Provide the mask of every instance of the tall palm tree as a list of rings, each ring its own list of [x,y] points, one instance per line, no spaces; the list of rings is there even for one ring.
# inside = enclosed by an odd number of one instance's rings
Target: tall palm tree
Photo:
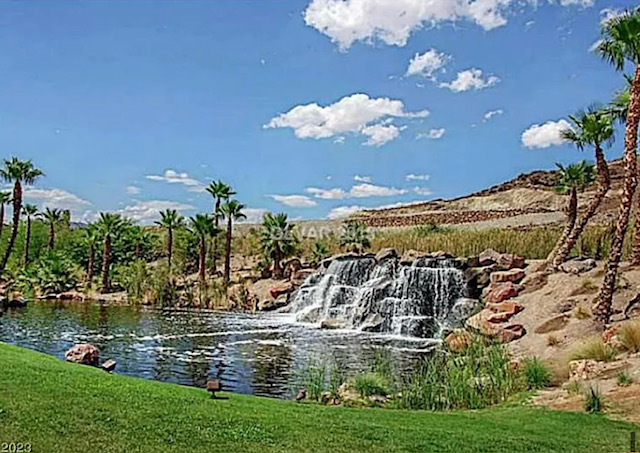
[[[5,205],[9,203],[11,199],[11,193],[7,191],[0,191],[0,240],[1,238],[4,225],[5,209]]]
[[[225,256],[224,281],[225,285],[229,283],[230,277],[230,262],[231,252],[232,224],[234,221],[246,218],[246,215],[242,212],[245,206],[236,200],[230,200],[223,203],[220,207],[220,211],[223,217],[227,219],[226,245]]]
[[[86,277],[86,284],[88,288],[90,288],[93,280],[93,273],[95,258],[95,247],[100,238],[100,230],[98,224],[88,224],[84,231],[84,237],[88,247],[88,259]]]
[[[131,233],[132,235],[132,241],[134,245],[134,256],[136,260],[140,260],[142,253],[142,247],[151,240],[151,234],[148,230],[141,226],[135,225]]]
[[[569,195],[567,210],[567,220],[564,231],[554,247],[554,250],[564,250],[569,239],[578,226],[575,225],[577,216],[578,200],[577,194],[585,190],[595,179],[593,165],[581,161],[580,163],[570,165],[565,167],[560,164],[557,164],[559,174],[555,189],[557,193]],[[551,254],[555,253],[552,250]]]
[[[203,214],[197,214],[196,216],[190,218],[190,228],[192,232],[198,236],[199,242],[199,264],[198,268],[199,272],[199,278],[201,282],[205,280],[206,274],[206,264],[207,240],[209,237],[217,235],[220,231],[219,229],[215,227],[212,216]]]
[[[294,233],[294,226],[288,222],[288,216],[284,213],[275,214],[271,213],[266,213],[263,217],[261,232],[261,244],[264,254],[270,258],[273,262],[273,270],[274,278],[282,278],[283,270],[281,263],[282,260],[294,252],[297,243],[297,239]]]
[[[603,146],[612,144],[614,137],[614,118],[606,111],[593,108],[569,117],[574,128],[562,131],[561,135],[567,141],[572,142],[581,152],[587,146],[593,146],[594,150],[598,179],[598,188],[596,194],[589,204],[587,209],[562,242],[558,242],[557,246],[547,259],[556,268],[566,260],[589,221],[595,215],[611,186],[609,171],[603,150]]]
[[[55,228],[57,224],[63,220],[64,216],[62,210],[58,209],[54,209],[46,208],[45,211],[40,214],[40,217],[48,224],[49,228],[48,247],[51,252],[54,248],[55,242]]]
[[[0,168],[0,179],[13,184],[13,193],[12,197],[13,209],[13,218],[12,231],[4,255],[0,264],[0,276],[4,271],[10,256],[13,250],[18,232],[22,207],[23,189],[22,184],[30,185],[34,183],[38,178],[44,174],[41,170],[37,169],[30,160],[22,161],[15,157],[9,159],[5,159],[3,163],[3,168]]]
[[[236,194],[232,187],[221,180],[210,182],[210,185],[205,189],[212,196],[215,201],[214,209],[213,213],[214,225],[217,229],[219,226],[219,220],[221,216],[220,208],[222,201],[226,201],[230,199],[230,197]],[[213,272],[216,272],[217,268],[217,254],[218,250],[217,241],[217,235],[214,235],[213,239],[212,254],[212,262]]]
[[[120,214],[110,213],[100,213],[100,217],[96,224],[97,227],[103,240],[103,252],[102,275],[102,292],[107,293],[111,290],[109,277],[112,251],[112,243],[113,237],[120,234],[127,222],[122,217]]]
[[[622,252],[623,244],[630,217],[633,197],[637,186],[637,153],[638,127],[640,123],[640,9],[634,9],[607,21],[602,27],[602,38],[597,46],[596,51],[619,71],[623,70],[626,62],[632,63],[634,67],[634,74],[630,89],[629,105],[626,122],[624,159],[625,171],[622,196],[616,228],[612,242],[609,258],[600,292],[595,302],[594,314],[597,320],[604,325],[609,321],[617,274]]]
[[[23,213],[26,217],[26,232],[25,236],[24,257],[24,263],[25,269],[29,263],[29,257],[31,233],[31,223],[32,217],[37,214],[38,210],[37,206],[32,204],[25,204],[23,207]]]
[[[175,209],[169,209],[160,212],[161,220],[154,223],[167,230],[167,250],[169,271],[171,271],[172,264],[173,244],[173,235],[175,230],[185,227],[185,222],[184,217],[179,214]]]

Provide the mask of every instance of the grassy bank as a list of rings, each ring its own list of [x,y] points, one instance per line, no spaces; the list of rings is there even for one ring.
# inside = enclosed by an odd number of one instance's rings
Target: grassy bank
[[[328,407],[231,394],[228,400],[210,400],[203,390],[107,374],[97,369],[63,363],[55,358],[0,343],[0,442],[29,442],[36,453],[97,452],[311,452],[477,451],[512,452],[526,451],[603,452],[626,451],[632,425],[596,415],[555,412],[522,406],[503,407],[490,410],[443,413]]]

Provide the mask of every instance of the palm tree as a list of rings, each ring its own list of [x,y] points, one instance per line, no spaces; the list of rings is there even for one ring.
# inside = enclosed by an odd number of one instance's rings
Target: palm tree
[[[160,212],[161,220],[154,222],[161,227],[166,229],[168,234],[167,239],[167,250],[169,271],[171,271],[172,264],[173,244],[173,234],[176,229],[184,228],[185,224],[185,219],[174,209],[169,209]]]
[[[54,209],[46,208],[46,210],[39,215],[49,226],[49,230],[48,247],[51,252],[54,248],[55,242],[55,227],[58,223],[62,221],[64,217],[62,210],[58,209]]]
[[[136,260],[140,260],[142,253],[142,247],[151,240],[151,235],[148,230],[143,227],[136,225],[131,232],[132,236],[132,241],[134,245],[134,256]]]
[[[11,193],[7,191],[1,191],[0,194],[0,240],[2,236],[2,231],[4,226],[5,206],[5,205],[9,203],[11,199]]]
[[[273,261],[273,270],[274,278],[282,278],[283,270],[280,262],[286,257],[293,253],[298,242],[293,230],[294,226],[288,222],[287,214],[283,213],[276,214],[266,213],[263,218],[261,233],[261,243],[264,254]]]
[[[23,208],[23,212],[26,217],[26,232],[25,236],[24,259],[24,263],[25,269],[29,262],[29,254],[31,234],[31,221],[32,217],[36,215],[38,211],[37,206],[32,204],[25,204]]]
[[[22,161],[15,157],[9,159],[5,159],[3,164],[4,166],[0,170],[0,179],[13,184],[13,193],[12,197],[13,207],[13,218],[12,231],[2,260],[0,263],[0,276],[4,271],[10,256],[13,250],[18,232],[22,207],[23,188],[22,184],[30,185],[34,183],[39,177],[43,175],[42,171],[36,168],[30,160]]]
[[[556,164],[558,168],[559,177],[556,183],[555,192],[562,194],[568,194],[569,198],[567,208],[567,222],[564,230],[556,245],[550,255],[552,256],[555,250],[564,250],[569,239],[578,227],[575,225],[577,216],[578,201],[577,194],[585,190],[595,179],[593,165],[581,161],[580,163],[570,165],[565,167],[560,164]]]
[[[88,260],[86,276],[86,281],[87,287],[91,287],[92,282],[93,278],[93,273],[95,257],[95,246],[98,241],[100,237],[100,230],[97,224],[90,224],[85,228],[84,233],[85,241],[87,242],[88,250]]]
[[[96,225],[103,239],[103,252],[102,275],[102,292],[106,293],[110,291],[110,282],[109,275],[111,262],[112,246],[112,241],[113,237],[119,234],[127,223],[120,214],[110,213],[100,213],[100,217]]]
[[[217,229],[219,226],[219,221],[221,214],[220,209],[222,201],[229,200],[231,196],[235,195],[236,193],[231,186],[225,183],[221,180],[210,182],[210,185],[205,189],[215,199],[215,204],[213,213],[214,225]],[[213,272],[216,272],[217,268],[217,235],[213,236],[212,257],[212,262]]]
[[[571,142],[581,151],[587,146],[593,146],[595,153],[595,158],[598,177],[598,188],[595,196],[589,204],[587,209],[562,242],[558,242],[557,247],[552,251],[547,259],[556,268],[566,260],[589,221],[595,215],[611,186],[609,171],[603,150],[603,145],[609,145],[613,142],[615,130],[613,124],[614,120],[608,112],[592,108],[585,112],[580,112],[574,116],[569,116],[574,128],[562,131],[561,135],[567,141]]]
[[[198,214],[194,217],[190,218],[190,229],[198,236],[199,242],[199,264],[198,268],[199,272],[199,278],[202,283],[205,280],[206,274],[206,251],[207,237],[216,236],[221,230],[215,227],[212,216],[203,214]]]
[[[349,251],[353,251],[357,253],[361,253],[365,249],[371,246],[368,229],[367,229],[366,225],[360,222],[349,222],[344,225],[340,240],[340,245],[344,247]]]
[[[236,200],[229,200],[220,205],[220,211],[223,217],[227,219],[226,245],[225,256],[224,281],[225,285],[229,283],[230,277],[231,240],[232,238],[232,221],[238,220],[246,218],[245,214],[241,211],[246,207]]]
[[[624,159],[625,171],[622,196],[616,228],[612,243],[604,279],[598,297],[595,302],[594,314],[597,320],[604,325],[609,321],[618,268],[620,262],[624,240],[628,226],[633,197],[637,186],[637,154],[638,126],[640,122],[640,9],[635,9],[609,20],[603,25],[602,38],[597,46],[596,50],[601,56],[612,64],[617,70],[622,71],[627,61],[631,62],[634,66],[634,74],[630,89],[629,105],[626,122]]]
[[[312,262],[317,264],[329,257],[331,253],[326,245],[319,242],[315,242],[313,248],[311,252],[312,258]]]

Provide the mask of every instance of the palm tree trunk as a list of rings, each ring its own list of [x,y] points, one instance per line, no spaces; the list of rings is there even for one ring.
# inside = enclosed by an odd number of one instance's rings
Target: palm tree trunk
[[[213,236],[212,249],[212,269],[214,273],[217,271],[217,257],[218,249],[217,238],[217,234]],[[220,210],[221,198],[217,198],[214,211],[214,223],[216,230],[219,228],[219,218]]]
[[[110,290],[109,273],[110,264],[111,252],[111,239],[109,234],[105,234],[104,247],[103,259],[102,272],[102,292],[107,294]]]
[[[11,235],[1,263],[0,264],[0,275],[4,272],[10,256],[12,252],[18,232],[20,218],[20,214],[22,207],[22,188],[21,183],[19,180],[15,182],[13,192],[13,222]]]
[[[0,240],[1,238],[4,225],[5,207],[5,205],[4,204],[0,204]]]
[[[171,272],[172,262],[173,241],[173,232],[172,228],[169,228],[168,231],[168,245],[167,243],[168,249],[168,264],[169,272]]]
[[[547,263],[555,262],[554,258],[558,252],[562,250],[575,229],[575,224],[577,216],[577,190],[573,187],[570,191],[567,209],[567,220],[562,234],[556,243],[553,250],[552,250],[547,258]]]
[[[87,273],[86,278],[86,282],[89,288],[91,286],[93,278],[94,256],[94,245],[92,242],[90,245],[89,243],[88,258]]]
[[[232,229],[232,217],[230,214],[228,217],[227,229],[226,242],[225,261],[224,278],[224,282],[226,286],[229,283],[230,279],[230,263],[231,251]]]
[[[26,268],[29,262],[29,250],[30,246],[31,226],[31,221],[30,216],[27,216],[26,223],[25,245],[24,256],[24,267]]]
[[[605,159],[604,154],[600,146],[596,146],[595,151],[598,176],[598,189],[594,198],[590,203],[586,211],[582,216],[564,244],[558,251],[553,261],[553,267],[556,268],[566,261],[577,241],[584,230],[590,219],[594,216],[609,190],[611,183],[608,165]]]
[[[201,282],[204,282],[205,278],[206,255],[206,237],[202,235],[200,239],[199,262],[199,278]]]
[[[630,102],[626,124],[624,162],[625,172],[622,197],[615,234],[612,243],[609,258],[606,267],[606,273],[598,297],[595,301],[594,315],[598,322],[604,325],[609,321],[618,268],[621,258],[623,245],[631,212],[632,202],[637,185],[637,158],[636,151],[638,136],[638,126],[640,122],[640,67],[636,65],[633,82],[630,88]]]
[[[55,242],[55,232],[54,223],[50,221],[49,230],[49,244],[48,242],[49,251],[53,251]]]
[[[274,251],[274,268],[273,270],[274,278],[278,279],[282,278],[283,274],[283,270],[281,264],[282,254],[279,246],[277,244]]]

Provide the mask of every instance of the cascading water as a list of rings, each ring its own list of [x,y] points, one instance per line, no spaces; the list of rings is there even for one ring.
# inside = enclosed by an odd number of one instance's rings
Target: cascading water
[[[465,309],[459,306],[467,294],[465,277],[458,260],[446,258],[419,258],[409,265],[400,264],[395,258],[378,263],[373,256],[348,256],[332,260],[327,267],[310,276],[299,289],[294,298],[291,307],[298,321],[316,323],[330,319],[342,327],[405,336],[432,338],[438,335],[442,328],[452,326],[463,317]]]

